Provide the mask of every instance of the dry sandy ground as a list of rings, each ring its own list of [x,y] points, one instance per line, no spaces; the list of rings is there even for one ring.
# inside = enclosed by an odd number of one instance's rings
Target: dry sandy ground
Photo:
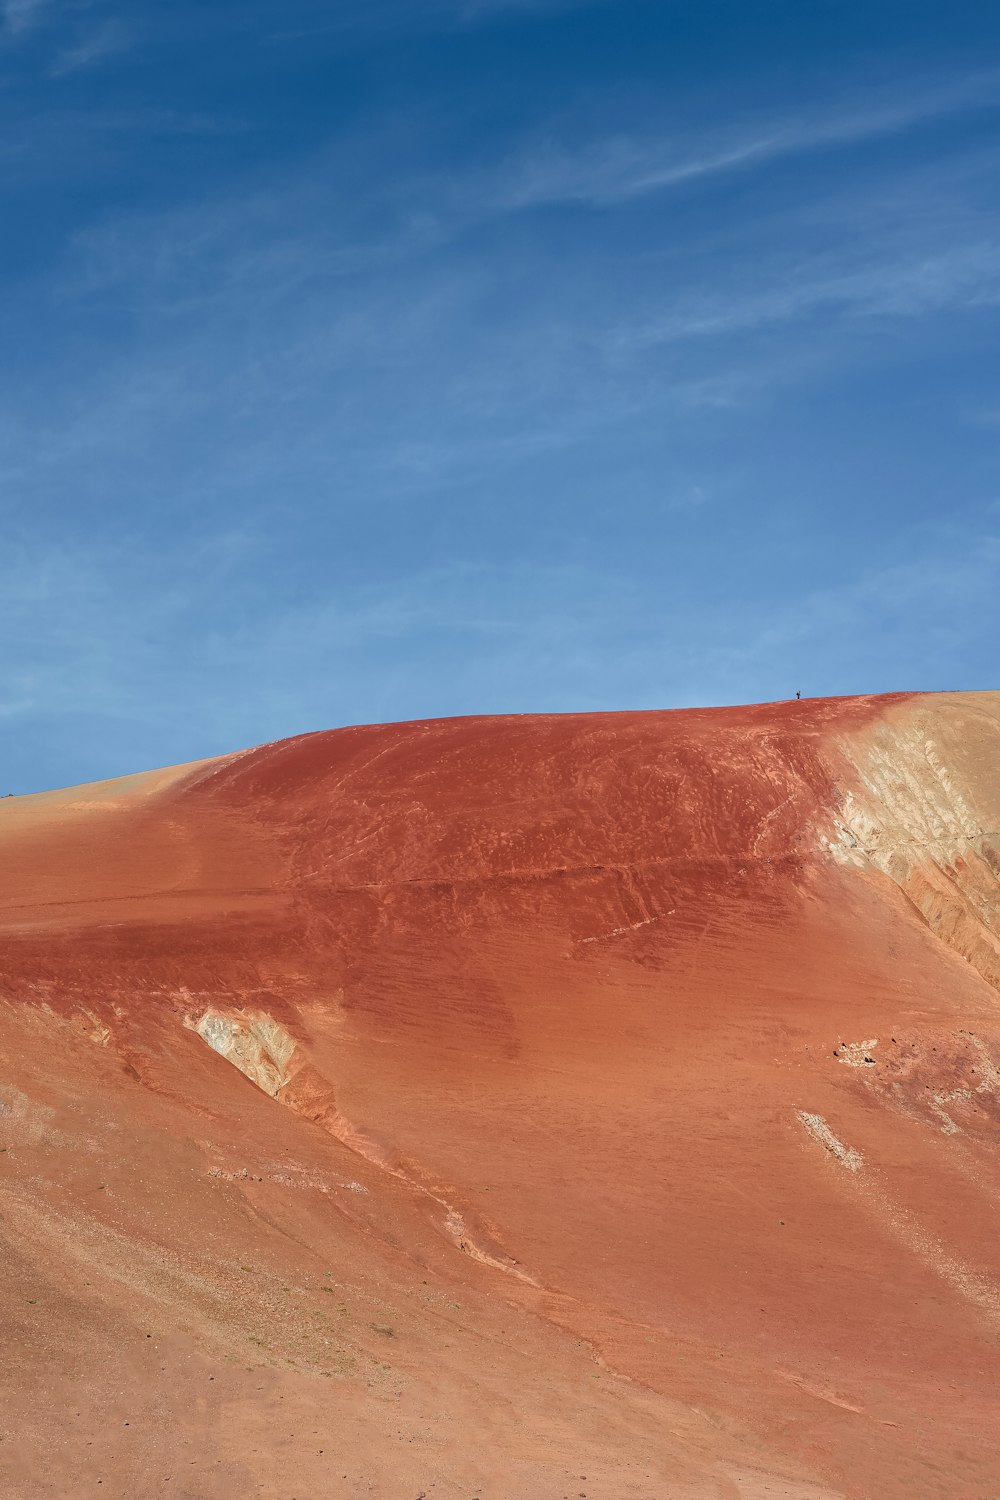
[[[0,803],[0,1493],[5,1500],[89,1496],[202,1500],[446,1500],[995,1500],[1000,1494],[1000,1153],[1000,694],[836,700],[705,711],[444,721],[323,733],[188,767]]]

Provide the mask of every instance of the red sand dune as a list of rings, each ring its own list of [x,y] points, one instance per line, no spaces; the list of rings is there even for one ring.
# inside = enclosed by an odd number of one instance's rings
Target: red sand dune
[[[534,1500],[701,1500],[706,1497],[994,1500],[1000,1493],[1000,1157],[1000,773],[1000,693],[831,700],[702,711],[438,721],[321,733],[174,770],[0,803],[0,1182],[3,1343],[0,1492],[6,1498],[120,1496]]]

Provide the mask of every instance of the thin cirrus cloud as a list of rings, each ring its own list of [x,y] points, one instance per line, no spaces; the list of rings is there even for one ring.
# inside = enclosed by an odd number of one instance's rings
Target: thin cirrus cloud
[[[556,13],[569,10],[582,9],[596,0],[456,0],[452,0],[452,8],[462,22],[475,22],[508,12],[530,14]]]
[[[3,30],[8,36],[17,38],[32,30],[45,19],[51,7],[51,0],[4,0],[0,16],[2,18]]]
[[[55,79],[90,67],[124,51],[129,42],[124,29],[114,22],[108,22],[84,36],[72,45],[61,48],[56,54],[49,67],[49,75]]]
[[[890,136],[949,116],[971,111],[1000,108],[1000,72],[979,72],[924,86],[911,85],[902,95],[891,89],[861,88],[847,101],[814,105],[810,110],[786,116],[748,118],[736,129],[702,131],[699,138],[687,140],[654,130],[640,136],[619,136],[571,149],[546,141],[524,151],[498,173],[493,192],[497,205],[514,210],[573,201],[609,207],[700,179],[738,170],[762,168],[781,159]]]
[[[245,7],[244,21],[265,15],[272,21],[267,36],[271,43],[286,44],[309,38],[343,39],[366,38],[471,29],[508,18],[542,17],[599,5],[602,0],[341,0],[317,16],[315,10],[292,7],[282,16],[280,26],[273,25],[273,5]]]
[[[558,286],[540,249],[525,265],[533,291],[497,326],[484,314],[495,284],[493,268],[453,245],[482,206],[464,203],[465,220],[450,221],[449,174],[417,180],[422,201],[435,220],[435,255],[427,262],[425,237],[406,225],[405,207],[418,191],[411,179],[382,173],[362,141],[355,159],[331,161],[293,181],[216,204],[115,220],[77,239],[75,270],[59,290],[63,305],[141,308],[148,334],[72,391],[71,412],[13,447],[15,471],[51,491],[77,465],[80,486],[94,466],[126,466],[133,452],[157,441],[182,452],[193,446],[184,436],[206,415],[240,437],[240,451],[203,457],[231,490],[239,474],[258,491],[270,479],[322,484],[326,473],[374,497],[477,484],[486,468],[501,474],[601,440],[614,444],[651,412],[722,413],[760,404],[769,387],[785,387],[814,373],[821,363],[855,358],[839,339],[852,323],[878,316],[916,322],[938,312],[996,305],[1000,288],[995,245],[1000,225],[986,210],[965,225],[958,245],[948,214],[903,233],[889,221],[869,226],[861,246],[853,242],[865,190],[854,186],[831,244],[822,254],[795,255],[801,225],[786,214],[779,235],[746,257],[692,260],[672,294],[657,281],[634,283],[625,317],[613,290],[594,289],[587,264],[578,292],[561,266]],[[396,198],[403,208],[374,239],[350,220],[331,228],[322,203],[338,191],[338,169],[347,184],[367,180],[380,206]],[[661,370],[653,385],[636,373],[647,353],[697,343],[720,350],[715,364]],[[675,494],[718,493],[718,476],[691,475],[684,464]],[[747,353],[740,336],[785,329],[782,347]],[[248,368],[241,330],[252,313],[258,349]],[[803,323],[823,331],[804,351],[793,331]],[[898,103],[878,111],[868,100],[865,118],[901,118]],[[881,203],[885,183],[877,176],[866,191]],[[369,213],[362,194],[352,205],[363,223]],[[828,135],[832,110],[817,109]]]
[[[1000,106],[1000,74],[977,73],[903,91],[856,87],[851,103],[818,101],[810,110],[745,124],[722,140],[715,130],[672,132],[657,129],[605,136],[570,148],[527,138],[497,161],[482,161],[473,169],[428,172],[408,165],[404,154],[395,170],[386,171],[379,155],[390,155],[401,144],[391,132],[379,140],[360,132],[349,151],[338,145],[276,187],[206,207],[200,202],[126,225],[112,223],[78,234],[76,244],[86,256],[89,276],[97,283],[128,263],[134,241],[136,258],[149,267],[145,225],[160,248],[152,263],[161,272],[182,271],[203,246],[207,262],[230,226],[256,224],[252,247],[242,254],[242,275],[258,272],[273,281],[268,261],[279,245],[283,267],[350,275],[376,258],[391,259],[441,247],[478,224],[539,207],[581,203],[611,209],[698,179],[710,179],[736,171],[763,173],[779,160],[901,133],[944,117]],[[303,243],[302,222],[313,211],[321,218],[323,197],[336,199],[337,192],[346,193],[337,229],[307,227]],[[383,225],[377,232],[354,230],[366,211],[375,210]],[[275,226],[295,218],[299,226],[283,245]],[[224,256],[218,263],[235,274],[236,257]],[[808,302],[811,294],[792,291],[786,300]],[[855,193],[855,207],[864,202],[864,180]]]
[[[262,311],[297,295],[310,299],[312,324],[324,305],[332,322],[328,360],[358,358],[378,349],[390,364],[454,318],[475,322],[469,283],[481,278],[466,259],[446,261],[440,280],[419,269],[409,311],[395,294],[363,308],[348,287],[384,272],[422,262],[430,245],[442,256],[471,226],[569,191],[568,179],[533,178],[530,151],[503,172],[533,188],[516,192],[498,191],[495,170],[457,189],[453,177],[381,173],[361,142],[354,160],[333,157],[270,193],[107,225],[78,237],[78,296],[110,295],[116,287],[151,311],[236,313],[252,297]],[[1000,287],[996,249],[1000,220],[987,204],[961,210],[965,220],[956,242],[953,205],[942,201],[940,213],[913,214],[914,202],[936,200],[940,184],[918,176],[900,202],[877,174],[854,182],[846,197],[825,196],[827,247],[796,256],[795,246],[817,209],[812,205],[771,220],[769,241],[735,261],[701,257],[688,263],[673,297],[635,284],[632,316],[620,317],[607,297],[589,297],[584,345],[615,360],[681,341],[714,339],[819,318],[829,323],[879,315],[909,320],[941,311],[995,305]],[[775,129],[773,139],[804,154],[811,143],[852,140],[921,122],[936,112],[976,107],[990,95],[985,79],[976,77],[924,97],[923,105],[870,98],[851,115],[820,104],[813,115]],[[337,193],[337,171],[351,187],[353,210],[333,229],[322,212],[323,196]],[[590,175],[582,157],[575,170],[576,191],[597,198],[610,191],[606,167]],[[314,366],[319,342],[298,343],[293,316],[284,335],[291,356]],[[536,328],[552,350],[560,341],[558,299]],[[705,389],[747,385],[739,367],[699,379]],[[379,205],[381,226],[375,233],[363,225],[372,203]],[[753,214],[731,232],[733,243],[754,229]],[[347,318],[338,309],[338,282],[353,307]],[[416,229],[406,210],[419,199],[423,217]],[[546,369],[535,337],[532,357],[537,374]],[[992,172],[991,156],[977,163],[980,182]],[[764,172],[768,160],[760,151],[747,163]],[[511,353],[516,319],[502,341]],[[693,160],[721,163],[700,150]]]
[[[353,158],[332,156],[285,183],[209,206],[199,203],[156,214],[113,220],[76,237],[71,274],[61,293],[77,301],[121,296],[150,315],[238,318],[253,305],[258,321],[297,300],[275,329],[268,360],[279,359],[294,389],[303,376],[355,360],[404,367],[435,338],[438,365],[462,356],[458,328],[477,329],[477,284],[486,295],[493,279],[452,245],[473,225],[501,212],[488,171],[478,199],[472,185],[456,194],[452,176],[382,172],[377,143],[369,150],[362,139]],[[913,318],[943,308],[992,304],[996,294],[995,221],[986,209],[964,226],[962,242],[955,244],[947,214],[904,235],[886,223],[869,228],[861,247],[849,243],[866,195],[881,202],[885,185],[880,178],[854,187],[833,235],[845,242],[796,260],[794,247],[802,226],[787,216],[780,229],[790,248],[769,243],[740,264],[737,278],[729,261],[691,260],[673,297],[637,283],[631,297],[635,314],[622,319],[606,294],[594,298],[586,278],[587,318],[574,327],[575,305],[563,291],[539,320],[539,309],[527,306],[522,318],[535,324],[521,359],[515,334],[521,315],[488,337],[505,362],[491,361],[493,389],[524,383],[528,357],[538,380],[547,369],[539,334],[552,352],[567,344],[553,376],[561,380],[581,353],[604,350],[615,360],[657,344],[711,338],[820,317],[834,320],[878,313]],[[861,117],[872,131],[923,118],[914,107],[868,100],[860,114],[839,114],[830,106],[818,106],[815,118],[798,121],[798,150],[809,141],[859,137]],[[943,89],[925,107],[934,110],[982,98],[985,86],[975,80]],[[333,226],[324,212],[324,202],[339,195],[346,209]],[[415,230],[406,210],[419,198],[424,225]],[[734,384],[719,372],[698,377],[706,387]],[[385,274],[391,282],[358,299],[355,286],[372,286]],[[423,265],[429,245],[436,251],[440,269]],[[371,204],[378,206],[379,229],[369,228]],[[501,211],[513,213],[525,198],[521,193]],[[552,274],[539,256],[538,276]],[[734,243],[747,227],[733,228]],[[298,332],[302,321],[316,332]]]
[[[791,267],[786,258],[779,261],[769,284],[755,289],[733,289],[727,297],[718,294],[686,299],[673,308],[614,331],[608,345],[617,354],[696,339],[716,339],[817,316],[861,318],[881,317],[914,319],[946,310],[969,310],[1000,305],[1000,241],[986,241],[957,248],[928,248],[922,253],[889,254],[853,268],[817,265],[815,259]]]
[[[56,0],[4,0],[0,18],[0,38],[15,46],[41,32],[48,40],[53,31],[59,43],[45,70],[51,80],[84,70],[125,50],[128,44],[127,31],[117,16],[109,16],[88,25],[86,15],[81,19],[74,9],[68,9]],[[41,122],[36,119],[31,122],[31,133],[35,134]]]

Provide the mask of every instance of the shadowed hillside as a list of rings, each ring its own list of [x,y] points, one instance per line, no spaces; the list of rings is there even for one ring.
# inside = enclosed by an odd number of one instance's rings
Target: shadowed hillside
[[[979,1500],[1000,1493],[998,1342],[1000,1338],[1000,693],[790,702],[719,710],[438,721],[318,733],[204,763],[0,803],[0,1179],[5,1357],[0,1474],[9,1496],[298,1497],[753,1500]]]

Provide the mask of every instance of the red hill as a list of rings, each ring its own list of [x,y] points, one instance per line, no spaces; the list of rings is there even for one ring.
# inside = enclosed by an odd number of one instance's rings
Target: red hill
[[[335,1497],[640,1500],[746,1497],[971,1500],[998,1494],[1000,1102],[1000,693],[831,700],[700,711],[439,721],[319,733],[196,765],[0,803],[0,1151],[5,1369],[0,1470],[9,1496]]]

